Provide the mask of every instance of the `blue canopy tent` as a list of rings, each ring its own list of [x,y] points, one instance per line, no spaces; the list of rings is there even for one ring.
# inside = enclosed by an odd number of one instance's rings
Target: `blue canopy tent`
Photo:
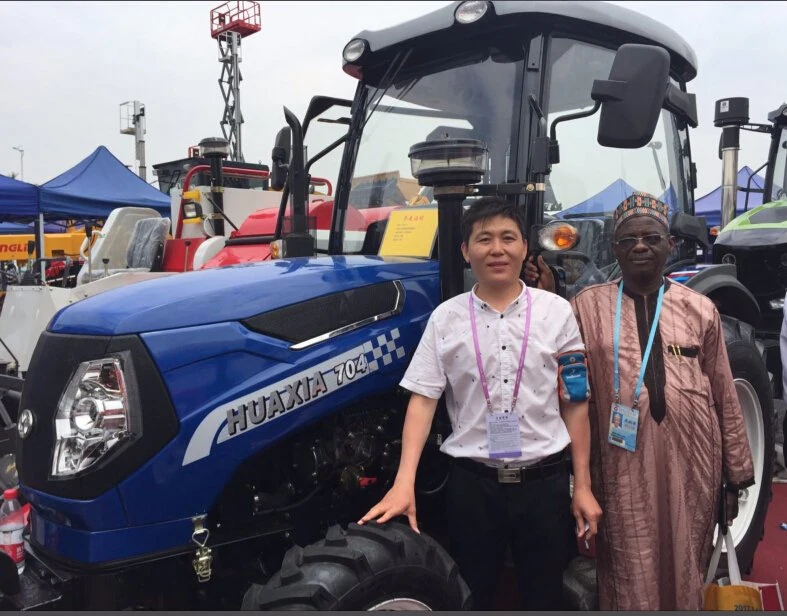
[[[617,206],[620,203],[635,190],[628,183],[621,179],[618,179],[598,193],[590,197],[582,202],[555,214],[559,218],[569,218],[579,216],[587,216],[594,215],[611,214]]]
[[[580,203],[555,214],[559,218],[569,218],[580,216],[586,216],[611,215],[615,209],[622,201],[636,190],[623,179],[617,179],[603,190]],[[671,184],[658,198],[669,206],[670,212],[674,212],[677,208],[677,198],[674,188]]]
[[[95,151],[72,168],[43,184],[40,188],[40,210],[49,220],[56,217],[106,219],[114,208],[131,206],[152,208],[164,216],[170,216],[170,197],[147,183],[131,171],[104,146],[99,146]]]
[[[0,225],[0,235],[32,234],[34,231],[34,223],[24,224],[26,223],[2,222]],[[46,222],[44,226],[44,233],[55,233],[62,232],[66,229],[65,225],[54,222],[50,223]]]
[[[38,215],[39,195],[39,187],[6,176],[0,175],[0,220],[27,218],[34,218]]]
[[[708,227],[720,226],[721,219],[722,187],[720,186],[707,194],[695,200],[695,216],[704,216]],[[753,174],[753,170],[747,166],[743,166],[737,174],[737,184],[739,188],[737,192],[736,215],[743,214],[747,193],[739,189],[747,187],[750,178]],[[748,210],[763,204],[763,193],[751,192],[748,196]],[[765,179],[758,175],[753,175],[750,186],[753,189],[763,189]]]

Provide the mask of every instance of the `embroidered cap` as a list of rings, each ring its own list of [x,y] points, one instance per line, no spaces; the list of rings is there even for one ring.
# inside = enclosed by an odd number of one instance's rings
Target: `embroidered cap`
[[[634,192],[616,207],[613,218],[615,231],[622,223],[631,218],[637,216],[650,216],[656,219],[669,229],[668,216],[668,206],[651,194],[643,192]]]

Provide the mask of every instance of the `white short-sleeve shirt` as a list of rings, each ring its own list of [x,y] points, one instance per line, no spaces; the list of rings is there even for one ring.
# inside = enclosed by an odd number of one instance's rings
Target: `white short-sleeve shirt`
[[[585,350],[574,314],[568,301],[551,292],[530,288],[532,313],[529,339],[515,412],[520,418],[521,458],[500,460],[489,458],[486,425],[487,407],[478,372],[469,313],[468,294],[473,297],[480,349],[494,413],[510,410],[524,332],[527,301],[523,284],[522,294],[501,313],[478,298],[474,290],[447,300],[433,311],[411,362],[400,384],[404,389],[438,400],[444,392],[452,433],[443,443],[441,451],[453,457],[467,457],[492,466],[522,466],[534,463],[565,448],[571,440],[560,414],[558,388],[558,354]]]

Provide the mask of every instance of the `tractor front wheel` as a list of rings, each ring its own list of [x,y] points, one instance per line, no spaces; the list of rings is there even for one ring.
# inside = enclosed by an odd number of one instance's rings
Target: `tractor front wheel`
[[[453,611],[469,609],[470,591],[459,574],[457,565],[436,541],[427,535],[414,533],[408,526],[396,523],[371,524],[361,526],[351,523],[345,531],[338,525],[329,528],[325,539],[304,548],[295,546],[286,553],[280,570],[264,585],[254,585],[245,594],[241,609],[258,611],[289,610],[417,611]]]

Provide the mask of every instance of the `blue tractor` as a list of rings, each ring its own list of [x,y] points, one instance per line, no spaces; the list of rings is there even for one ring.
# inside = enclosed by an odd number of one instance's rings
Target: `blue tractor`
[[[12,608],[109,609],[462,609],[471,605],[466,585],[440,542],[441,493],[451,462],[438,449],[450,429],[445,414],[435,422],[419,471],[420,536],[399,524],[357,526],[352,523],[384,494],[396,474],[407,395],[397,387],[433,308],[471,283],[459,252],[461,204],[480,195],[502,194],[524,208],[530,232],[550,250],[548,212],[580,202],[619,176],[639,190],[662,194],[648,143],[658,139],[679,248],[667,274],[692,263],[705,226],[692,217],[694,181],[688,128],[696,125],[696,104],[686,85],[696,75],[696,58],[688,44],[670,29],[630,10],[598,2],[492,2],[469,0],[442,7],[425,16],[388,29],[362,32],[343,49],[344,71],[359,81],[353,101],[316,96],[301,123],[285,109],[286,123],[274,150],[273,182],[285,188],[275,237],[273,261],[188,273],[116,289],[70,305],[55,315],[37,345],[15,416],[16,459],[23,496],[31,505],[26,565],[21,577],[0,558],[3,601]],[[757,311],[728,268],[709,268],[691,279],[712,295],[741,298],[725,318],[731,359],[747,414],[761,416],[768,431],[773,414],[771,386],[749,322]],[[354,178],[386,173],[415,179],[432,193],[438,204],[403,206],[410,214],[438,209],[438,229],[426,240],[398,242],[402,256],[386,256],[386,247],[409,228],[392,214],[361,234],[345,232],[356,211],[386,204],[369,191],[350,197]],[[547,253],[571,291],[586,271],[602,277],[615,276],[614,263],[604,250],[611,211],[575,223],[583,239]],[[342,150],[328,242],[316,244],[305,202],[310,171],[330,152]],[[748,496],[748,525],[735,535],[743,568],[750,567],[768,500],[766,461],[759,460],[757,491]],[[304,136],[318,119],[347,127],[345,135],[304,161]]]

